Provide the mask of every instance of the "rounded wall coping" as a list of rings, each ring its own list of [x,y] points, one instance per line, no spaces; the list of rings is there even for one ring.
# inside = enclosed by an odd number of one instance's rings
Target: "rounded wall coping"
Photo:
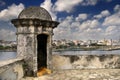
[[[42,26],[45,27],[50,27],[54,28],[58,26],[57,25],[60,23],[56,21],[43,20],[34,18],[35,19],[28,18],[30,19],[21,18],[23,19],[12,19],[11,23],[12,22],[15,26],[15,27],[24,26],[28,26],[28,28],[31,24],[32,25],[36,27]]]
[[[0,61],[0,68],[7,65],[20,61],[24,60],[24,58],[20,58],[22,57],[18,58],[8,60]]]

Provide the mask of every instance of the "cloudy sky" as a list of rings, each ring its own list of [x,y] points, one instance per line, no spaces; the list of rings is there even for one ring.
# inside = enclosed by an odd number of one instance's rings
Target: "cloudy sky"
[[[11,24],[10,20],[16,18],[17,18],[18,14],[25,8],[29,7],[30,6],[40,6],[45,8],[51,15],[53,20],[59,21],[60,22],[59,26],[55,29],[54,28],[54,33],[55,33],[53,38],[56,39],[63,39],[82,40],[86,40],[90,39],[99,40],[106,38],[107,39],[114,39],[118,40],[120,37],[120,0],[0,0],[0,40],[15,40],[15,34],[16,30],[14,26]]]

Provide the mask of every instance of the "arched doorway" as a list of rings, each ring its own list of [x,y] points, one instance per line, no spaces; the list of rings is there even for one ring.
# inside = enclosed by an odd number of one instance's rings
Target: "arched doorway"
[[[37,35],[37,62],[38,66],[37,64],[38,70],[43,67],[46,67],[47,69],[47,41],[48,35],[44,34],[41,34]]]

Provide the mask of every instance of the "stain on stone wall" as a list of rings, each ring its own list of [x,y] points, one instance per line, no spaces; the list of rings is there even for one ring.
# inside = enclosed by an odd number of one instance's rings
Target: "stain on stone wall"
[[[74,55],[73,56],[65,55],[64,56],[69,58],[70,59],[70,63],[74,63],[72,62],[79,60],[79,57]]]

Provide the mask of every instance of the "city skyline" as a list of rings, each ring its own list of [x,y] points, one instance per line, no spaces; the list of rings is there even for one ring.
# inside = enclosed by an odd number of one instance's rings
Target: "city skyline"
[[[11,40],[15,41],[16,39],[15,33],[16,31],[15,27],[11,24],[10,20],[16,18],[17,18],[18,14],[24,9],[30,6],[39,6],[45,8],[51,15],[53,20],[59,21],[60,23],[56,29],[54,30],[54,34],[53,39],[63,39],[82,40],[86,40],[91,39],[100,40],[105,38],[107,39],[111,39],[118,40],[120,37],[120,1],[118,0],[77,0],[73,1],[65,0],[64,1],[60,0],[39,0],[33,1],[35,0],[29,0],[29,2],[28,2],[24,0],[0,0],[0,40]]]

